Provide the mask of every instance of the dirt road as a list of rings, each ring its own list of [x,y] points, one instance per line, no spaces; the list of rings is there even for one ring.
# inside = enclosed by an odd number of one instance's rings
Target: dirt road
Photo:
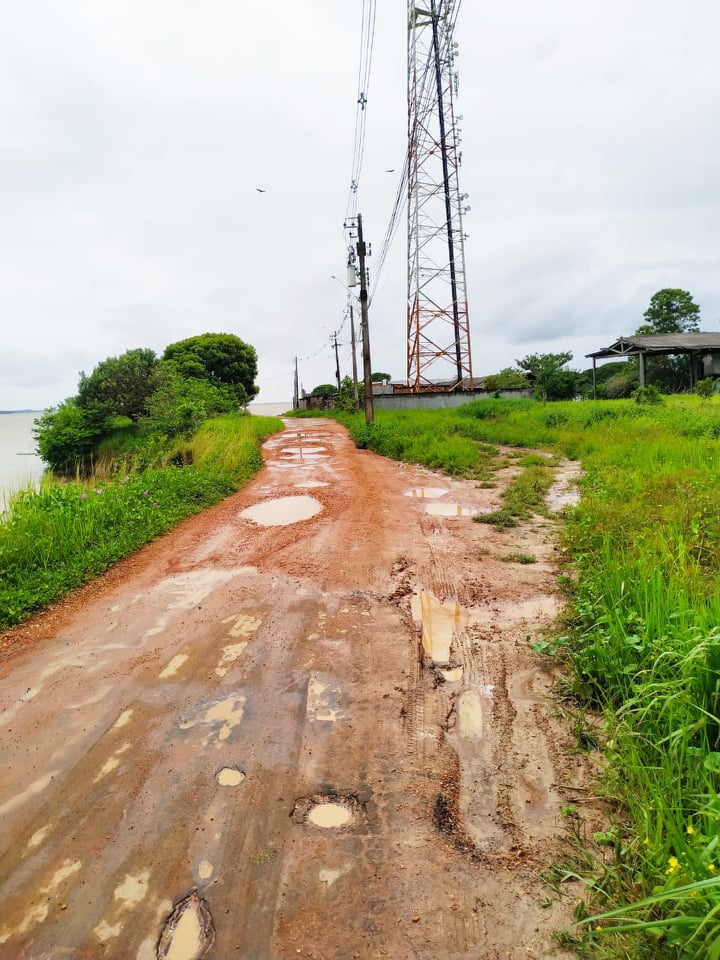
[[[266,467],[248,487],[164,537],[23,629],[1,638],[0,956],[4,958],[100,958],[193,960],[202,956],[251,960],[377,958],[533,958],[561,956],[547,932],[568,923],[573,903],[554,902],[537,875],[561,849],[562,805],[573,802],[588,777],[548,699],[550,679],[526,644],[556,613],[553,525],[546,520],[500,534],[467,514],[497,506],[499,491],[444,478],[354,449],[345,431],[332,421],[293,422],[265,445]],[[538,556],[535,565],[504,564],[500,557],[521,550]]]

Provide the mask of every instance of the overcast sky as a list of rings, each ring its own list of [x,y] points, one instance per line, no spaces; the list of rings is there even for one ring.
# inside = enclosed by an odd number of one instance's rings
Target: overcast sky
[[[258,349],[260,402],[291,399],[293,356],[301,357],[300,378],[307,390],[335,376],[329,336],[341,323],[346,294],[331,274],[343,277],[346,251],[342,230],[351,172],[362,2],[358,0],[276,0],[271,4],[189,0],[27,0],[3,4],[0,34],[0,324],[0,409],[45,408],[77,392],[78,373],[136,346],[162,351],[168,343],[203,332],[234,332]],[[720,329],[720,6],[716,0],[611,0],[595,5],[569,0],[473,0],[463,5],[457,29],[463,138],[462,191],[469,193],[467,276],[475,375],[492,373],[530,352],[573,350],[576,368],[588,366],[583,355],[635,330],[653,293],[664,286],[687,288],[701,306],[703,330]],[[367,143],[358,200],[367,239],[380,251],[406,150],[406,4],[400,0],[378,0],[376,37],[367,111]],[[387,262],[370,311],[373,368],[405,379],[405,236],[402,228]],[[350,373],[347,327],[341,335],[343,373]]]

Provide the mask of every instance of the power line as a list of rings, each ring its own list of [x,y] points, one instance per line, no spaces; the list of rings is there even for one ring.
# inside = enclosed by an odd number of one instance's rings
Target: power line
[[[357,196],[363,163],[366,132],[367,109],[376,24],[376,0],[363,0],[361,19],[361,36],[357,86],[355,126],[351,175],[346,212],[346,219],[353,217],[357,214]]]

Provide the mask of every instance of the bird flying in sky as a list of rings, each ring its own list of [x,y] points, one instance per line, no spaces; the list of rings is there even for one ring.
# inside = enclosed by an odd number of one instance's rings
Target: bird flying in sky
[[[268,192],[265,189],[261,188],[256,188],[257,192],[262,193]]]

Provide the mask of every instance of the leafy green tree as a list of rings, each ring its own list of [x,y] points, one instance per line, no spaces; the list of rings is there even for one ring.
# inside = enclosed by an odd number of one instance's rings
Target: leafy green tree
[[[170,344],[164,351],[163,360],[173,362],[181,376],[198,380],[206,380],[218,386],[226,386],[231,388],[237,403],[244,406],[260,391],[255,382],[257,374],[257,355],[254,347],[232,334],[207,333]]]
[[[320,384],[313,388],[310,395],[313,396],[324,396],[338,393],[338,389],[336,384]]]
[[[155,375],[158,363],[157,355],[150,349],[131,349],[118,357],[110,357],[98,364],[89,376],[81,371],[76,404],[100,430],[109,418],[126,417],[135,422],[145,413],[147,400],[156,387]]]
[[[61,474],[72,474],[90,464],[96,444],[102,435],[101,431],[78,405],[75,398],[69,398],[61,403],[57,408],[47,410],[34,421],[33,433],[35,437],[39,454],[43,461],[55,472]]]
[[[529,384],[527,377],[523,372],[515,368],[509,367],[501,369],[497,374],[491,375],[485,378],[485,389],[493,391],[527,388]]]
[[[172,362],[161,362],[159,366],[156,391],[147,400],[147,412],[140,422],[142,434],[170,437],[192,434],[205,419],[238,409],[236,395],[230,385],[216,384],[209,381],[183,377]]]
[[[529,378],[533,380],[536,398],[544,400],[560,400],[571,399],[579,392],[583,392],[586,382],[580,372],[562,369],[572,359],[573,355],[569,350],[559,353],[533,354],[516,361],[519,368],[527,373]]]
[[[373,372],[371,376],[371,382],[377,383],[391,380],[391,376],[389,373],[379,372]]]
[[[694,301],[690,293],[684,290],[676,288],[663,288],[653,295],[648,308],[643,315],[646,322],[636,329],[636,335],[668,334],[672,333],[693,332],[699,330],[700,308]]]
[[[653,295],[648,308],[643,315],[646,322],[640,325],[636,331],[636,335],[651,335],[693,332],[699,329],[700,308],[694,301],[690,293],[679,288],[664,288]],[[690,384],[691,357],[685,355],[649,357],[646,363],[646,383],[655,386],[662,392],[671,393],[687,390]]]

